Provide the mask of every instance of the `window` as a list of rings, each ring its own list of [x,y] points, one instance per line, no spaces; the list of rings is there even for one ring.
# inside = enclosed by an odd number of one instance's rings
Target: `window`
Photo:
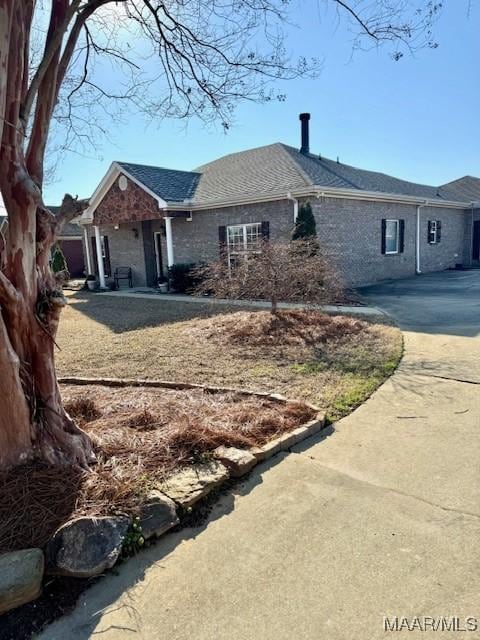
[[[399,220],[386,220],[385,235],[385,254],[394,254],[399,253]]]
[[[429,244],[438,244],[441,239],[441,220],[428,220],[428,227],[427,238]]]
[[[243,261],[247,260],[249,256],[259,254],[262,238],[262,223],[252,223],[250,224],[227,226],[227,237],[228,259],[230,267],[234,267]]]

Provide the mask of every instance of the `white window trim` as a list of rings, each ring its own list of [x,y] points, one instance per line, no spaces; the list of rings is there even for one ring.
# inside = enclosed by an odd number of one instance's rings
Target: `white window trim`
[[[400,246],[400,219],[386,219],[385,236],[385,255],[394,255],[399,254]],[[388,251],[386,247],[387,243],[387,231],[388,223],[396,223],[396,249],[393,251]]]
[[[253,223],[249,223],[232,225],[228,225],[226,230],[227,236],[227,241],[228,263],[230,267],[232,257],[237,257],[241,256],[245,258],[249,254],[255,254],[259,255],[260,251],[253,251],[247,249],[247,229],[250,227],[258,227],[260,231],[260,238],[262,230],[261,222],[255,222]],[[231,250],[229,238],[229,231],[232,229],[242,229],[243,241],[243,250]]]
[[[438,242],[438,227],[437,220],[429,220],[429,225],[430,229],[429,234],[429,244],[437,244]],[[432,234],[433,236],[433,240],[430,240],[430,235]]]

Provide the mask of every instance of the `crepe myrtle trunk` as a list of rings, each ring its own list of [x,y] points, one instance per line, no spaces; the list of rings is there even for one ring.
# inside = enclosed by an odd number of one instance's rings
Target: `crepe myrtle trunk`
[[[60,313],[66,301],[50,267],[50,251],[64,223],[80,214],[85,204],[69,196],[65,196],[58,216],[54,216],[43,204],[42,193],[44,151],[61,75],[59,34],[66,32],[68,13],[78,8],[78,0],[52,0],[51,16],[45,47],[45,55],[37,73],[29,83],[29,45],[35,4],[34,0],[0,0],[0,189],[8,216],[6,232],[0,235],[0,468],[6,468],[37,457],[50,464],[75,464],[86,468],[94,459],[93,446],[87,435],[75,425],[63,406],[55,371],[54,348]],[[32,86],[35,90],[36,102],[29,99]]]
[[[64,409],[56,377],[54,352],[57,329],[61,310],[65,304],[65,298],[50,269],[49,262],[50,247],[55,236],[55,218],[48,210],[39,209],[34,199],[17,187],[15,193],[3,193],[10,220],[7,233],[6,259],[1,275],[0,316],[0,468],[12,466],[37,457],[51,464],[75,464],[86,468],[95,458],[89,438],[73,421]],[[43,244],[37,241],[44,237]]]

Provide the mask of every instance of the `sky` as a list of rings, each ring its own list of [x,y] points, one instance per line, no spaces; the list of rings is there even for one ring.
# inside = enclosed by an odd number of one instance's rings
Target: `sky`
[[[289,29],[289,45],[293,55],[314,56],[323,59],[322,70],[319,78],[294,80],[279,86],[287,95],[287,101],[262,105],[245,103],[237,108],[234,125],[226,134],[221,127],[206,127],[200,121],[190,120],[187,126],[172,120],[150,121],[137,116],[109,127],[109,140],[100,141],[97,149],[86,156],[71,154],[66,156],[57,170],[54,180],[45,187],[45,201],[50,204],[58,204],[66,191],[86,198],[92,194],[113,160],[120,160],[188,170],[226,154],[279,141],[296,147],[300,145],[299,112],[310,112],[310,151],[362,168],[380,171],[411,181],[439,185],[465,175],[480,175],[480,119],[478,115],[480,100],[480,39],[478,35],[480,4],[475,0],[444,0],[444,9],[436,27],[435,38],[439,45],[437,49],[424,49],[395,62],[384,48],[352,52],[352,34],[343,20],[339,23],[335,15],[318,8],[321,3],[304,0],[290,18],[294,24]]]

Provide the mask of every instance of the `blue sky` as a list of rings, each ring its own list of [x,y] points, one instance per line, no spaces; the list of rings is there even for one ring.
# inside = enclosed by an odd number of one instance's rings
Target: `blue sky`
[[[148,122],[136,116],[109,129],[110,141],[101,141],[98,149],[87,157],[72,154],[67,156],[58,169],[54,182],[46,186],[45,200],[52,205],[58,203],[66,191],[85,197],[91,194],[113,160],[122,160],[188,170],[225,154],[278,141],[299,147],[299,112],[311,112],[311,151],[357,166],[384,172],[417,182],[440,184],[467,174],[480,176],[480,119],[478,115],[480,88],[478,73],[480,58],[480,39],[478,35],[480,8],[475,2],[467,16],[468,0],[445,0],[445,7],[436,27],[437,50],[420,50],[414,57],[406,56],[399,62],[393,62],[386,49],[352,52],[352,35],[343,21],[339,25],[333,14],[318,10],[317,2],[304,2],[292,19],[297,25],[289,30],[291,53],[323,58],[323,69],[319,78],[312,80],[294,80],[281,87],[287,94],[286,102],[263,105],[243,104],[237,109],[234,126],[226,135],[221,128],[207,127],[197,121],[190,121],[187,127],[174,121]]]

